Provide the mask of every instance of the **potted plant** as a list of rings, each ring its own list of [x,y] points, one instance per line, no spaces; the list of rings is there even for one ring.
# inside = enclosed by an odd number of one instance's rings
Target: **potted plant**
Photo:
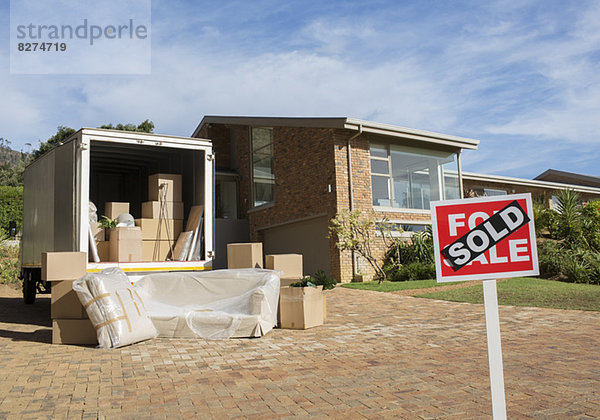
[[[281,289],[281,322],[282,328],[297,328],[304,329],[322,325],[326,315],[326,300],[323,291],[335,288],[337,281],[333,278],[329,276],[322,270],[318,270],[313,276],[306,276],[301,280]]]

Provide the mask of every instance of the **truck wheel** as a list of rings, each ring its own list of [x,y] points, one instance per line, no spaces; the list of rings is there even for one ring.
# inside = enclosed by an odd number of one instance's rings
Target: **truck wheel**
[[[36,283],[31,271],[27,270],[24,274],[23,283],[23,298],[25,304],[32,304],[35,302],[36,294]]]

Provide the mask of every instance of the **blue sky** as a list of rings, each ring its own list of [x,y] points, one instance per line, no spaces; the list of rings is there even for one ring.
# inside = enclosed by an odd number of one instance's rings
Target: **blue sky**
[[[402,1],[398,0],[348,1],[294,1],[272,0],[240,1],[152,1],[152,73],[148,75],[10,75],[9,70],[9,1],[0,0],[0,95],[0,137],[8,138],[16,149],[49,138],[60,124],[76,128],[107,123],[155,121],[157,133],[190,136],[203,115],[345,116],[473,138],[481,141],[479,150],[465,153],[462,166],[468,171],[531,178],[549,168],[600,176],[600,140],[600,3],[596,1]]]

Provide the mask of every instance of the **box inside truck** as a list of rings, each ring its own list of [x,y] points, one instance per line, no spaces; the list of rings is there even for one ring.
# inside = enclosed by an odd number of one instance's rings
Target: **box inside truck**
[[[148,146],[137,144],[128,144],[91,140],[90,145],[90,166],[89,193],[90,201],[96,205],[98,220],[109,212],[104,205],[110,202],[129,203],[129,212],[143,231],[143,257],[133,256],[130,261],[163,261],[168,257],[173,259],[172,253],[180,232],[185,229],[192,207],[204,204],[205,151],[165,147]],[[160,237],[151,238],[148,234],[155,232],[159,223],[155,220],[147,220],[148,213],[142,214],[143,203],[158,199],[149,195],[149,178],[156,174],[181,175],[180,191],[182,196],[176,198],[175,209],[180,211],[183,206],[183,221],[175,220],[169,224],[162,222]],[[107,254],[101,257],[102,262],[111,262],[115,260],[114,253],[109,258]],[[201,246],[198,258],[205,259],[205,249]],[[181,217],[168,212],[170,218],[177,218]],[[121,259],[126,253],[118,252]],[[168,208],[173,212],[173,205],[169,204]],[[104,247],[100,244],[99,251],[103,252]],[[110,240],[107,233],[106,241]],[[162,239],[156,244],[156,239]]]

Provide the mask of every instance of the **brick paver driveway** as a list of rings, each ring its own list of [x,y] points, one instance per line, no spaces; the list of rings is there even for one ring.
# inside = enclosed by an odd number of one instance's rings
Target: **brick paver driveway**
[[[32,307],[23,305],[18,297],[0,297],[0,417],[147,418],[195,417],[200,418],[276,418],[288,416],[350,418],[489,418],[491,411],[488,380],[484,313],[481,305],[449,303],[380,293],[338,288],[327,293],[328,318],[325,326],[306,331],[274,330],[261,339],[241,339],[221,341],[158,339],[116,350],[50,345],[48,298],[41,299]],[[600,418],[600,313],[502,307],[500,311],[505,369],[507,408],[509,418]]]

